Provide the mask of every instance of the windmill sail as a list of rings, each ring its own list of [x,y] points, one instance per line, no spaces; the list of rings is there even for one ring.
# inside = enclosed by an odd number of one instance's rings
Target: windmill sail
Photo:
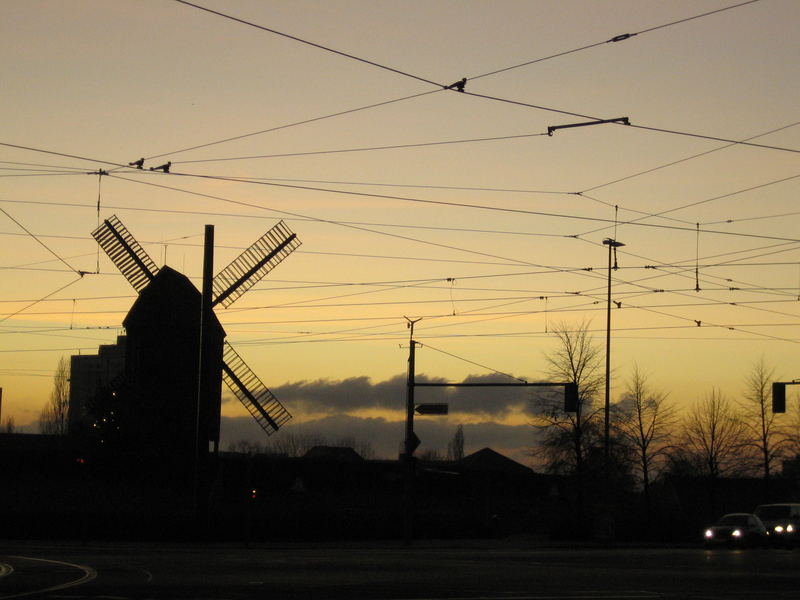
[[[291,419],[291,415],[244,362],[231,345],[225,342],[223,353],[223,380],[268,435],[277,431],[280,427]]]
[[[214,296],[213,305],[221,304],[225,309],[254,285],[301,244],[296,235],[281,221],[261,237],[226,267],[218,273],[213,282],[213,290]]]
[[[158,267],[116,216],[112,216],[108,219],[104,220],[102,225],[92,232],[93,237],[137,292],[141,292],[153,278],[158,271]]]

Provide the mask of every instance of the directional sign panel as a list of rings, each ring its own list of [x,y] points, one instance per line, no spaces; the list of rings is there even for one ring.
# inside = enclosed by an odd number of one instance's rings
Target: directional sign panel
[[[412,455],[419,446],[421,441],[415,433],[411,432],[410,436],[406,441],[406,446],[405,451],[407,455]]]
[[[444,403],[429,403],[427,404],[417,404],[415,407],[415,412],[420,415],[448,415],[448,404]]]

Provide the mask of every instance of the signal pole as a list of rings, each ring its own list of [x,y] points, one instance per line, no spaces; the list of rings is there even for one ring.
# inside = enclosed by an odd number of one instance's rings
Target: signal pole
[[[412,320],[406,317],[410,331],[410,347],[408,363],[406,408],[406,421],[403,460],[405,473],[404,484],[403,518],[404,522],[404,546],[410,546],[413,538],[413,512],[415,467],[413,454],[420,442],[414,432],[414,407],[415,353],[416,343],[414,339],[414,324],[422,319]]]

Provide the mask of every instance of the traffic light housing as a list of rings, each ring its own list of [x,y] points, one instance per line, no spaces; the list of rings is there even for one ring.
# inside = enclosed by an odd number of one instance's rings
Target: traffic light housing
[[[780,382],[773,382],[772,387],[772,413],[786,413],[786,383]]]
[[[579,400],[578,395],[578,385],[574,382],[564,384],[564,412],[577,412]]]

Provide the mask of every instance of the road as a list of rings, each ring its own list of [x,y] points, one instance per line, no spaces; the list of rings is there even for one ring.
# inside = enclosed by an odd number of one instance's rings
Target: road
[[[187,598],[209,600],[287,599],[406,599],[514,600],[621,599],[768,599],[800,598],[800,550],[704,550],[700,548],[567,548],[468,542],[418,545],[408,550],[394,544],[257,547],[153,545],[78,545],[21,543],[0,545],[0,598],[40,598],[114,600]]]

